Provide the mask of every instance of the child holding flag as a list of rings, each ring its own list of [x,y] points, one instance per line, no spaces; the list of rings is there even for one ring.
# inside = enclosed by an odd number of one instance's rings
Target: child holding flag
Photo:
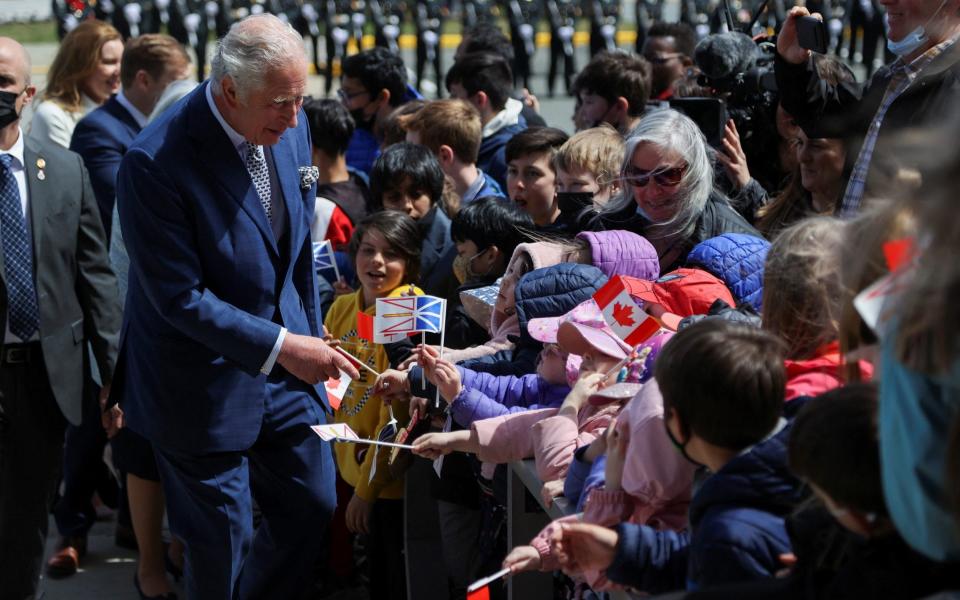
[[[374,371],[382,372],[390,366],[385,346],[373,343],[372,327],[378,299],[413,294],[420,295],[422,291],[407,283],[417,279],[420,262],[420,237],[415,222],[405,215],[390,211],[369,215],[360,222],[351,239],[349,250],[360,284],[360,290],[337,298],[326,317],[325,326],[332,340],[339,340],[342,349]],[[367,560],[370,571],[371,598],[397,598],[406,588],[403,554],[403,481],[392,477],[387,466],[388,454],[367,445],[336,443],[334,449],[338,472],[338,507],[332,527],[332,558],[349,556],[350,545],[343,527],[356,534],[367,534]],[[367,368],[361,368],[359,378],[351,382],[335,415],[334,423],[347,423],[361,438],[374,438],[392,419],[389,406],[373,398],[374,377]],[[398,419],[406,419],[407,410],[395,411]]]

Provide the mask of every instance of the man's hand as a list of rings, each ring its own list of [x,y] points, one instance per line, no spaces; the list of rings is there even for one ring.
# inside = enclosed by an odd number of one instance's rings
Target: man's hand
[[[810,51],[801,47],[798,39],[796,22],[798,18],[805,16],[814,16],[822,21],[822,16],[818,13],[811,14],[807,8],[803,7],[795,6],[788,13],[785,21],[777,38],[777,52],[784,60],[790,63],[799,65],[804,63],[809,59]]]
[[[541,565],[541,557],[538,550],[534,546],[525,545],[515,547],[506,557],[502,564],[502,568],[509,568],[512,574],[528,571],[538,570]]]
[[[587,570],[603,570],[610,566],[615,556],[618,539],[618,534],[613,530],[593,524],[561,522],[553,535],[551,542],[552,553],[557,557],[563,571],[569,575],[578,575]]]
[[[359,378],[359,372],[349,360],[331,347],[320,338],[295,334],[288,332],[283,341],[277,361],[289,372],[301,380],[313,385],[330,378],[337,378],[341,369],[354,380]]]
[[[358,534],[365,534],[369,533],[369,518],[371,510],[371,504],[354,494],[351,498],[346,509],[345,516],[345,522],[349,531]]]
[[[738,191],[743,189],[751,180],[747,159],[742,147],[739,134],[732,119],[727,122],[722,143],[723,147],[718,149],[717,157],[723,166],[731,182]]]
[[[106,407],[109,397],[111,388],[109,383],[101,387],[100,393],[98,399],[101,412],[101,423],[106,433],[108,438],[112,438],[124,425],[124,417],[122,409],[116,404],[107,409]]]

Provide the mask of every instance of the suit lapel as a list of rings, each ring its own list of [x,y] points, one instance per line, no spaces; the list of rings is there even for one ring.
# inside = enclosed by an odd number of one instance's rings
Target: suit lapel
[[[42,150],[27,139],[25,144],[24,155],[26,180],[28,192],[28,203],[31,225],[31,232],[35,271],[41,256],[40,250],[43,246],[43,234],[47,216],[50,212],[53,197],[56,193],[54,183],[57,173],[51,173],[47,167],[47,162]]]
[[[190,130],[193,137],[200,142],[201,151],[200,158],[208,164],[210,172],[233,200],[238,203],[254,222],[268,245],[276,256],[279,256],[277,243],[250,176],[236,149],[210,109],[205,94],[205,84],[198,87],[190,101]]]
[[[271,148],[276,173],[288,218],[290,254],[292,264],[295,260],[299,239],[301,235],[301,221],[303,217],[303,201],[299,186],[299,173],[292,149],[291,132],[287,131],[281,138],[280,141]]]

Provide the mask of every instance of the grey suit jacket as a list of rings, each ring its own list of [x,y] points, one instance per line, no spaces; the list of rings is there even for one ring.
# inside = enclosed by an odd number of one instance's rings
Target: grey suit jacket
[[[85,342],[90,342],[104,383],[111,382],[116,358],[121,318],[116,278],[109,264],[104,230],[87,172],[79,156],[61,147],[26,138],[24,159],[28,191],[36,286],[40,315],[40,337],[45,366],[54,397],[67,420],[75,425],[81,423]],[[0,327],[6,328],[7,294],[3,257],[0,252]]]

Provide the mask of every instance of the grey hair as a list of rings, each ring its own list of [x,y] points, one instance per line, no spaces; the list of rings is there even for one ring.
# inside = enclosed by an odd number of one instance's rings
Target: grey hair
[[[251,92],[263,85],[269,72],[289,65],[293,56],[305,56],[302,38],[291,25],[268,13],[248,17],[234,24],[227,33],[219,42],[211,63],[211,79],[216,84],[214,91],[220,92],[223,79],[229,75],[234,82],[241,102],[245,102]]]
[[[646,233],[645,237],[662,239],[686,235],[691,233],[711,194],[714,184],[713,151],[708,145],[705,137],[694,121],[676,110],[665,108],[645,113],[639,123],[627,137],[624,157],[620,172],[621,178],[631,163],[634,152],[641,143],[648,143],[662,149],[678,153],[686,163],[686,169],[676,192],[679,210],[672,218],[665,222],[656,224]],[[624,182],[620,196],[610,201],[600,212],[607,214],[620,212],[635,202],[632,187]]]

